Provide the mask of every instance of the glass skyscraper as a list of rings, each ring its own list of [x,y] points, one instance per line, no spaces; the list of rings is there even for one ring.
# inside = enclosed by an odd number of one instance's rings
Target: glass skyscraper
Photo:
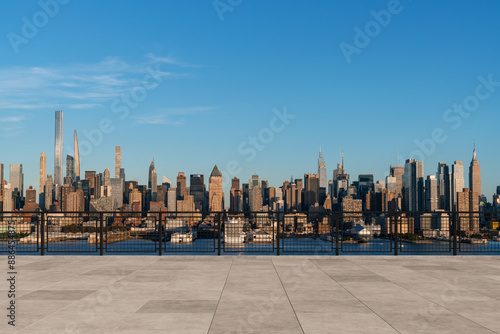
[[[58,199],[58,190],[63,184],[63,111],[55,111],[55,140],[54,163],[54,183],[56,191],[56,199]]]

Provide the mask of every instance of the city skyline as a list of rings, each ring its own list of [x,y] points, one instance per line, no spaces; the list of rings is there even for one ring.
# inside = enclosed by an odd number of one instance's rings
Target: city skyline
[[[37,185],[39,152],[47,153],[47,172],[53,172],[53,111],[64,110],[65,129],[77,130],[80,147],[81,170],[113,171],[112,149],[122,145],[123,164],[129,178],[145,182],[147,165],[154,156],[158,175],[174,179],[178,171],[209,175],[215,163],[226,176],[228,163],[236,161],[241,170],[238,177],[245,179],[255,173],[262,175],[272,184],[280,184],[285,176],[316,172],[317,149],[322,146],[329,179],[342,146],[345,156],[345,167],[351,175],[373,173],[376,179],[384,179],[399,152],[401,165],[408,157],[424,162],[424,175],[433,174],[439,162],[464,161],[467,171],[472,143],[476,140],[483,179],[483,194],[493,194],[500,181],[498,170],[499,147],[491,137],[496,131],[495,115],[500,101],[498,64],[500,25],[496,17],[500,4],[488,1],[478,6],[468,2],[448,7],[438,3],[399,1],[386,25],[380,13],[388,13],[390,1],[323,2],[310,6],[307,2],[273,3],[259,1],[234,7],[221,16],[210,2],[195,9],[183,2],[115,5],[72,2],[59,6],[58,11],[33,37],[23,37],[23,17],[32,22],[33,15],[45,11],[36,0],[21,4],[6,3],[0,17],[4,23],[0,72],[2,99],[0,106],[0,138],[3,144],[0,153],[4,164],[23,163],[27,184]],[[72,130],[64,133],[63,161],[67,154],[74,156]],[[91,26],[79,24],[82,12],[104,18]],[[14,45],[9,38],[14,33],[28,42]],[[294,117],[281,122],[272,121],[285,111]],[[133,27],[118,18],[131,16],[137,21]],[[366,34],[366,26],[380,28],[379,32]],[[357,50],[346,57],[346,44]],[[129,39],[142,41],[131,48]],[[263,137],[255,147],[250,140]],[[147,96],[140,95],[145,83]],[[224,190],[227,197],[229,191],[227,182]],[[136,96],[126,101],[123,96]]]

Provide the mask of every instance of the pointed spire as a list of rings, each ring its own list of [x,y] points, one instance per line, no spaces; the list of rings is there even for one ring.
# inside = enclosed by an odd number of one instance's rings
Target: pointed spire
[[[222,177],[222,174],[218,168],[217,165],[215,165],[212,171],[211,176],[212,177],[219,176],[217,177]]]
[[[474,142],[473,149],[473,161],[476,161],[477,160],[476,157],[475,140]]]

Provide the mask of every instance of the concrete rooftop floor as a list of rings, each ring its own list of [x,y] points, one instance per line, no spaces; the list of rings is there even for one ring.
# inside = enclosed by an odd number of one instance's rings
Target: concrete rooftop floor
[[[220,333],[471,333],[500,333],[500,256],[345,256],[341,257],[319,256],[106,256],[17,256],[17,317],[15,329],[7,325],[8,286],[5,278],[0,285],[1,333]],[[1,256],[3,275],[7,277],[7,256]]]

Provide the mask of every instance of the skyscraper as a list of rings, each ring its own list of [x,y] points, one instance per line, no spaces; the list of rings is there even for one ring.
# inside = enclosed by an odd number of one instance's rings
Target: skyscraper
[[[240,187],[240,181],[238,178],[234,177],[232,180],[232,184],[230,192],[230,211],[242,211],[243,209],[243,200],[242,191]]]
[[[452,208],[450,209],[456,210],[457,204],[457,194],[458,192],[462,192],[465,187],[464,176],[464,171],[463,162],[461,161],[455,161],[452,167],[451,194],[452,192],[451,200],[452,198]]]
[[[52,175],[47,175],[44,192],[45,196],[45,208],[46,210],[50,210],[51,205],[53,204],[54,186]]]
[[[74,168],[75,164],[74,159],[71,155],[67,155],[66,160],[66,176],[64,180],[64,184],[73,185],[75,180]]]
[[[437,177],[438,181],[439,208],[440,209],[448,211],[453,210],[451,191],[451,187],[449,166],[445,163],[441,162],[438,165]]]
[[[74,156],[75,162],[74,166],[75,182],[79,182],[78,181],[80,178],[80,165],[79,148],[77,136],[77,132],[75,129],[74,134]]]
[[[470,164],[469,171],[469,184],[470,192],[478,195],[479,197],[482,193],[481,184],[481,173],[479,163],[476,158],[476,154],[475,143],[474,145],[473,154],[473,158]],[[479,198],[478,196],[478,200],[479,202]]]
[[[429,175],[426,180],[425,183],[425,199],[426,197],[425,206],[425,210],[428,211],[434,211],[438,209],[439,198],[438,191],[438,181],[435,175]]]
[[[187,187],[187,179],[184,173],[185,172],[179,172],[177,178],[177,186],[176,191],[177,195],[177,200],[182,200],[186,199],[188,194],[189,194],[189,190]]]
[[[41,209],[45,208],[45,195],[44,190],[45,192],[46,174],[46,154],[41,152],[40,156],[39,177],[39,204]]]
[[[323,157],[323,154],[320,147],[318,163],[319,187],[320,187],[320,193],[325,195],[326,196],[328,185],[327,173],[325,161]]]
[[[115,146],[115,168],[114,177],[117,178],[121,178],[120,173],[121,175],[121,146]]]
[[[152,185],[151,181],[153,170],[155,170],[154,158],[153,157],[149,167],[148,180],[148,189],[151,189],[151,183]]]
[[[55,140],[54,163],[54,179],[55,193],[56,199],[58,199],[59,187],[63,185],[63,111],[55,111]]]
[[[222,174],[216,165],[215,165],[209,179],[209,211],[221,211],[224,209],[223,178]]]
[[[204,182],[204,176],[201,174],[190,174],[190,186],[189,191],[193,198],[196,210],[202,211],[206,210],[205,205],[206,190]]]
[[[2,202],[3,198],[3,189],[4,171],[4,164],[0,164],[0,202]]]
[[[424,177],[423,162],[412,159],[407,159],[405,166],[405,172],[403,176],[404,204],[404,209],[408,211],[422,211],[424,208]]]
[[[22,170],[22,164],[10,164],[10,177],[9,181],[11,185],[11,188],[13,192],[18,192],[20,197],[23,197],[23,188],[24,176]]]
[[[152,169],[154,170],[151,173],[151,201],[156,202],[157,200],[157,174],[156,169]]]
[[[405,167],[401,166],[390,166],[390,175],[395,178],[395,190],[396,196],[401,195],[402,195],[402,184],[403,176],[405,172]]]

